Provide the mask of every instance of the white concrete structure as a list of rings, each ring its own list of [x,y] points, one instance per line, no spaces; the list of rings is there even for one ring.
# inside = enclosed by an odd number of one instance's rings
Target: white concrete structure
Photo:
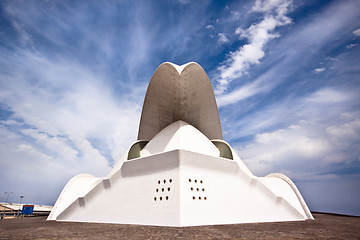
[[[279,221],[290,221],[314,219],[295,185],[283,174],[271,174],[265,177],[257,177],[253,175],[229,145],[222,138],[220,122],[216,103],[209,79],[203,69],[196,62],[178,66],[171,63],[163,63],[155,72],[150,82],[145,98],[139,130],[138,141],[134,143],[106,178],[96,178],[90,175],[81,174],[70,180],[60,195],[48,219],[62,221],[97,222],[173,226],[187,226]]]

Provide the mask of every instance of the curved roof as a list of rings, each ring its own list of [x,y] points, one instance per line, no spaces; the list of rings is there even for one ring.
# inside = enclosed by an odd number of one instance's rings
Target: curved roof
[[[222,134],[220,120],[217,106],[210,80],[205,72],[199,64],[192,62],[180,66],[166,61],[157,68],[152,77],[147,90],[143,106],[138,135],[138,140],[150,140],[163,129],[172,123],[181,120],[185,121],[199,130],[209,139],[222,139]]]
[[[60,214],[68,207],[79,197],[81,197],[88,193],[96,183],[96,182],[100,181],[100,178],[97,178],[89,174],[79,174],[74,177],[66,184],[56,202],[53,208],[53,209],[47,219],[48,220],[56,220],[57,216]]]

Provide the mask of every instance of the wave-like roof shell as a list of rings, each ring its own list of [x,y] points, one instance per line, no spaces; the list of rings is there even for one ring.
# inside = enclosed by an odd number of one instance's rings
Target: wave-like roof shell
[[[138,140],[150,140],[163,129],[172,123],[180,120],[184,121],[193,126],[203,133],[208,139],[222,139],[222,134],[220,120],[217,105],[211,84],[207,75],[203,69],[199,64],[192,62],[180,66],[166,61],[157,68],[152,77],[147,90],[143,106],[138,135]]]

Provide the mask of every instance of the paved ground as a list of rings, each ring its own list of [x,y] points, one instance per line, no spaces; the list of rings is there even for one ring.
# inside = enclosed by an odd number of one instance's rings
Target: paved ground
[[[36,217],[17,219],[0,220],[0,239],[179,239],[280,239],[360,239],[360,217],[355,217],[337,216],[326,214],[314,214],[315,221],[295,222],[269,223],[246,224],[226,225],[191,227],[180,228],[168,227],[145,226],[131,225],[106,224],[86,223],[79,223],[49,222],[45,221],[46,217]]]

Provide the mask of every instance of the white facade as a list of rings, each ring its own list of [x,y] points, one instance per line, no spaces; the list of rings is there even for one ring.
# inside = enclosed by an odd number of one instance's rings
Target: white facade
[[[216,103],[210,82],[202,68],[195,63],[179,66],[169,63],[164,63],[157,69],[152,78],[146,95],[140,124],[138,141],[132,145],[113,169],[105,178],[97,178],[84,174],[79,175],[70,180],[60,195],[47,220],[153,225],[170,226],[187,226],[277,221],[290,221],[314,219],[295,185],[283,174],[271,174],[265,177],[255,177],[228,144],[222,140],[221,128]],[[190,95],[185,94],[182,85],[193,85]],[[170,87],[178,83],[177,93]],[[161,101],[161,97],[167,99],[166,105]],[[172,90],[173,97],[165,95]],[[196,93],[197,86],[203,89]],[[173,105],[167,105],[171,99]],[[204,115],[199,115],[195,108]],[[214,140],[208,136],[216,136]],[[189,99],[195,100],[192,104]],[[167,86],[166,79],[170,81]],[[211,124],[205,121],[213,121]]]

